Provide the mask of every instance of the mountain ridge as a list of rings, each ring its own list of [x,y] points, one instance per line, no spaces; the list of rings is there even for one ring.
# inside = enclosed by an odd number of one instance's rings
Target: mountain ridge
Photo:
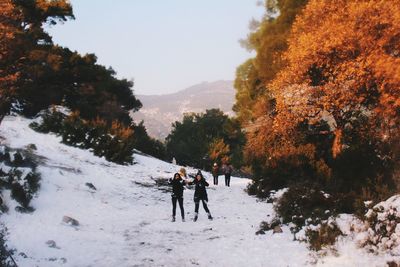
[[[164,140],[170,132],[172,127],[172,123],[182,120],[184,114],[191,112],[199,113],[204,112],[208,109],[218,108],[228,115],[233,116],[232,106],[235,100],[235,90],[233,87],[233,81],[221,80],[212,82],[203,82],[189,87],[174,93],[158,95],[137,95],[137,97],[143,104],[142,109],[132,114],[134,121],[139,122],[143,120],[149,135],[157,139]]]

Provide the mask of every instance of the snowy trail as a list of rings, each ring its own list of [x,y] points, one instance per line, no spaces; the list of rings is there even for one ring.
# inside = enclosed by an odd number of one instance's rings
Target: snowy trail
[[[347,230],[348,235],[339,240],[335,251],[327,253],[324,257],[308,250],[305,243],[295,242],[287,226],[282,227],[284,233],[272,235],[271,230],[264,235],[255,235],[261,221],[272,219],[273,213],[272,204],[259,201],[243,192],[249,180],[232,177],[231,188],[224,187],[222,175],[219,186],[212,185],[208,188],[210,210],[215,219],[209,222],[201,205],[198,222],[192,222],[194,208],[192,188],[184,191],[184,203],[187,222],[181,222],[178,215],[177,222],[171,222],[171,198],[165,187],[157,186],[157,179],[169,179],[181,167],[135,153],[135,165],[121,166],[94,156],[90,152],[61,144],[60,139],[54,135],[39,134],[28,127],[30,120],[19,117],[6,117],[0,128],[1,141],[12,148],[24,148],[30,144],[36,144],[35,154],[40,158],[41,188],[38,195],[31,203],[35,210],[31,215],[15,212],[16,202],[10,198],[10,192],[4,190],[2,198],[10,209],[8,213],[1,215],[0,227],[5,226],[8,230],[7,245],[16,250],[15,258],[19,267],[38,267],[69,266],[77,267],[172,266],[280,266],[385,266],[393,257],[389,255],[378,256],[357,247],[354,241],[358,238]],[[62,222],[63,215],[79,220],[79,226],[74,227]],[[350,216],[345,214],[341,219],[344,228],[349,228]],[[85,183],[92,183],[98,190],[92,191]],[[54,248],[45,243],[50,240],[56,243]],[[210,174],[204,173],[210,184],[212,179]],[[189,173],[196,173],[195,169],[187,168]]]
[[[223,179],[221,175],[219,187],[211,185],[208,189],[209,199],[209,207],[214,217],[214,221],[209,221],[201,205],[198,222],[191,221],[194,209],[193,190],[189,189],[184,191],[184,204],[187,222],[181,222],[178,215],[177,222],[171,223],[171,201],[169,193],[156,186],[155,178],[170,178],[180,167],[151,158],[135,154],[136,165],[128,166],[120,166],[96,157],[89,152],[63,145],[57,136],[36,133],[28,127],[30,121],[22,118],[7,117],[0,128],[0,135],[6,138],[6,143],[12,148],[22,148],[33,142],[38,147],[36,153],[47,159],[39,169],[42,174],[41,191],[32,203],[36,211],[31,214],[22,214],[14,211],[15,203],[5,192],[5,200],[10,207],[10,212],[1,217],[8,230],[8,244],[20,253],[24,253],[26,258],[20,255],[16,257],[20,266],[185,266],[304,266],[310,259],[305,244],[293,242],[289,229],[285,228],[283,234],[254,235],[260,222],[273,213],[271,204],[260,202],[243,191],[249,181],[245,179],[233,178],[229,188],[222,185]],[[64,215],[77,219],[81,224],[77,227],[72,227],[61,222]],[[54,240],[59,248],[51,248],[46,245],[47,240]],[[94,193],[84,184],[88,182],[92,183],[98,188]],[[211,184],[211,175],[205,174]],[[188,169],[190,173],[196,170]]]

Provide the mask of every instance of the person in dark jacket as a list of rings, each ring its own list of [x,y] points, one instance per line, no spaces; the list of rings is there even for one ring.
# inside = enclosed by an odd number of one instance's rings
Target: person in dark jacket
[[[181,177],[179,173],[174,173],[174,178],[169,180],[169,184],[172,185],[172,195],[171,193],[173,209],[172,210],[172,221],[175,222],[176,210],[176,204],[178,201],[180,209],[181,213],[182,221],[185,221],[184,213],[183,200],[183,194],[185,182]]]
[[[229,187],[230,187],[230,182],[231,176],[233,169],[232,165],[228,162],[223,166],[223,170],[225,177],[225,185]]]
[[[214,163],[212,169],[212,173],[214,180],[213,179],[214,185],[218,185],[218,178],[219,172],[219,168],[217,163]]]
[[[198,213],[199,209],[200,201],[202,201],[203,207],[206,212],[208,215],[208,219],[211,220],[213,219],[207,205],[208,199],[206,188],[209,184],[207,182],[204,178],[201,172],[199,171],[196,175],[194,180],[188,184],[193,185],[195,185],[194,199],[195,205],[195,215],[193,221],[197,221],[198,217]]]

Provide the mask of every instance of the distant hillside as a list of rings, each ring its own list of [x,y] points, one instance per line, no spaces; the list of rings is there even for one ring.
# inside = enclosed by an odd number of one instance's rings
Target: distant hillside
[[[137,97],[144,104],[140,111],[133,114],[133,117],[136,122],[143,120],[150,136],[163,140],[170,132],[172,122],[179,121],[183,118],[183,114],[189,112],[203,112],[207,109],[218,108],[230,115],[233,115],[232,107],[234,103],[235,96],[235,92],[232,81],[218,81],[214,82],[205,82],[190,87],[181,91],[172,94],[160,95],[137,95]]]

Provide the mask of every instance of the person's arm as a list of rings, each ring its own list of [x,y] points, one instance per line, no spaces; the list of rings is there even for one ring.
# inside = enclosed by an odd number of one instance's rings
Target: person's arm
[[[205,186],[209,186],[209,184],[204,178],[203,182]]]

